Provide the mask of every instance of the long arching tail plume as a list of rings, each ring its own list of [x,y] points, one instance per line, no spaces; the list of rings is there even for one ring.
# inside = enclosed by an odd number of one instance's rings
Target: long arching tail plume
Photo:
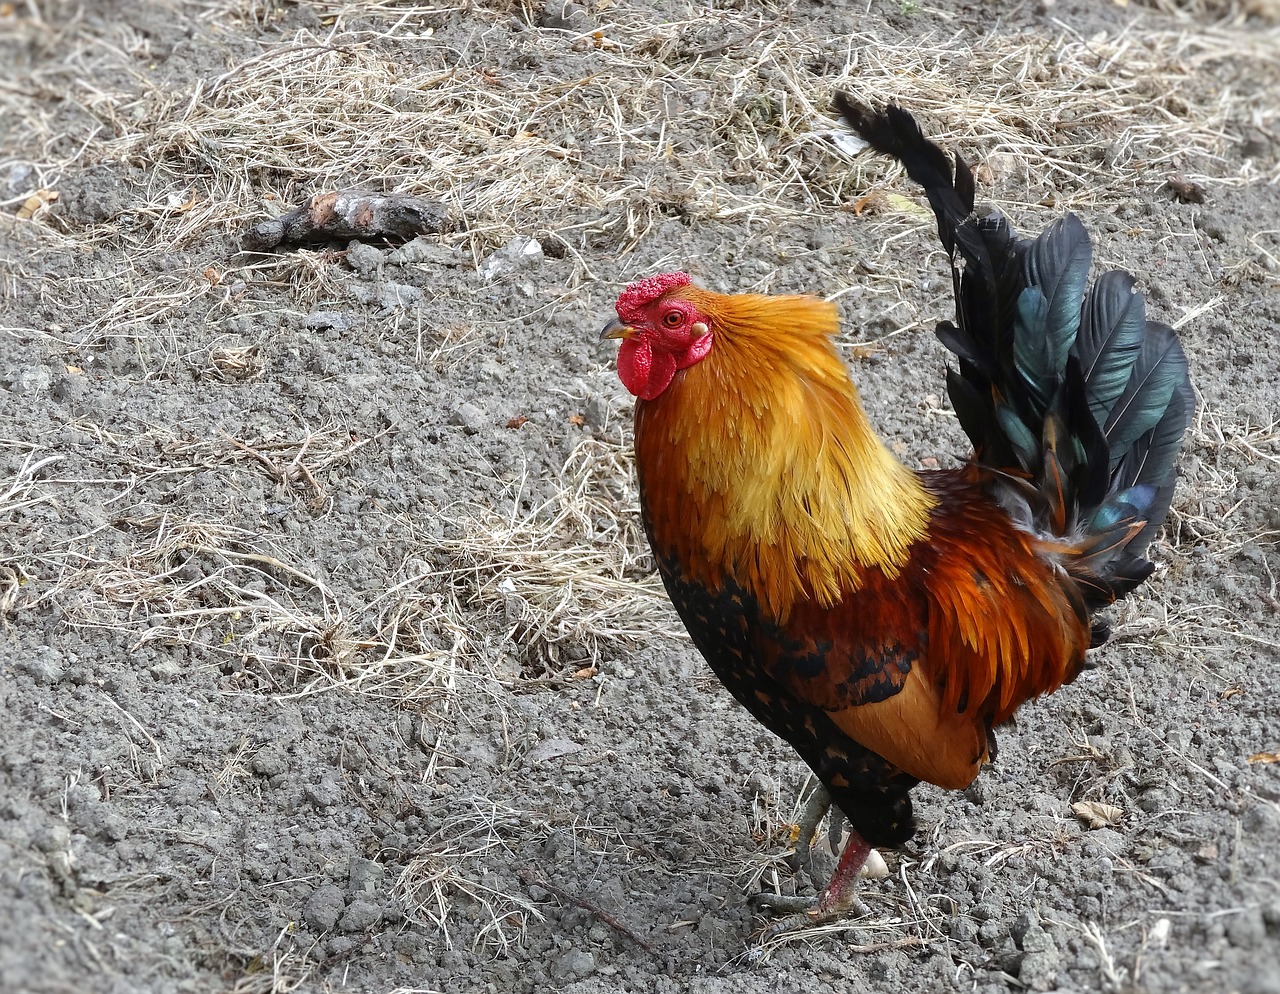
[[[1080,220],[1069,213],[1034,239],[1020,238],[999,212],[976,216],[973,172],[925,138],[911,115],[895,106],[875,112],[838,93],[834,104],[843,118],[875,151],[898,160],[925,192],[937,218],[939,238],[951,257],[957,319],[938,324],[937,336],[959,359],[959,370],[948,370],[948,391],[961,424],[974,445],[974,460],[1004,476],[1027,497],[1037,528],[1062,538],[1073,554],[1067,565],[1092,607],[1108,603],[1137,586],[1154,569],[1143,553],[1169,510],[1176,479],[1175,460],[1195,407],[1186,357],[1172,327],[1146,319],[1144,296],[1134,290],[1135,278],[1123,271],[1107,271],[1089,284],[1092,244]]]

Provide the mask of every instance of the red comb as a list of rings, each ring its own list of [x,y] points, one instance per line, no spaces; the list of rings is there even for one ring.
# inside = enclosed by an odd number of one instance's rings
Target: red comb
[[[615,306],[619,316],[623,321],[630,322],[638,320],[642,309],[671,290],[692,283],[691,277],[682,271],[658,274],[630,284],[619,296]]]

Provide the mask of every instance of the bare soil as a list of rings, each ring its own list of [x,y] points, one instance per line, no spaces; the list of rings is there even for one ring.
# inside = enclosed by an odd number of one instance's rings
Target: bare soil
[[[0,818],[0,988],[6,992],[567,991],[933,991],[1280,992],[1280,476],[1280,39],[1271,5],[1081,3],[636,3],[194,0],[0,3]],[[751,892],[798,886],[785,865],[804,777],[791,751],[752,722],[708,673],[664,600],[641,536],[630,459],[630,404],[596,335],[625,281],[686,267],[715,289],[815,293],[839,299],[850,360],[874,422],[911,465],[949,464],[965,450],[943,390],[944,357],[930,330],[950,309],[950,285],[927,211],[898,170],[843,140],[828,105],[833,88],[911,108],[941,142],[976,162],[983,193],[1028,232],[1073,209],[1095,235],[1098,263],[1137,273],[1156,316],[1181,328],[1200,398],[1170,523],[1152,549],[1158,573],[1113,615],[1117,636],[1077,683],[1019,713],[994,765],[967,792],[917,791],[921,833],[864,887],[864,917],[755,949]],[[243,252],[241,232],[326,190],[398,191],[444,204],[450,229],[403,246],[351,243]],[[1180,200],[1168,180],[1200,188],[1203,203]]]

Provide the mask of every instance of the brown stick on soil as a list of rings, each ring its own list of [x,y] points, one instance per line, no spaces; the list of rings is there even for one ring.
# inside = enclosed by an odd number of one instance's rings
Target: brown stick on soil
[[[528,885],[541,887],[562,899],[594,915],[606,924],[623,934],[640,947],[651,953],[657,954],[658,949],[625,924],[598,906],[584,898],[571,894],[527,867],[517,870],[518,877]]]
[[[401,194],[379,194],[367,191],[347,190],[316,195],[295,210],[278,218],[262,222],[248,229],[242,236],[242,247],[247,251],[266,251],[282,243],[308,243],[357,239],[363,241],[385,240],[406,241],[420,235],[442,233],[448,225],[448,210],[439,203]]]

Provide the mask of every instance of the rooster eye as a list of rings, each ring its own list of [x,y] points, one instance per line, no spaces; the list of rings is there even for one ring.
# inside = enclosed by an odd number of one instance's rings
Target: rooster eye
[[[684,319],[684,315],[679,311],[672,310],[664,314],[663,319],[664,324],[670,328],[675,328],[681,325]]]

